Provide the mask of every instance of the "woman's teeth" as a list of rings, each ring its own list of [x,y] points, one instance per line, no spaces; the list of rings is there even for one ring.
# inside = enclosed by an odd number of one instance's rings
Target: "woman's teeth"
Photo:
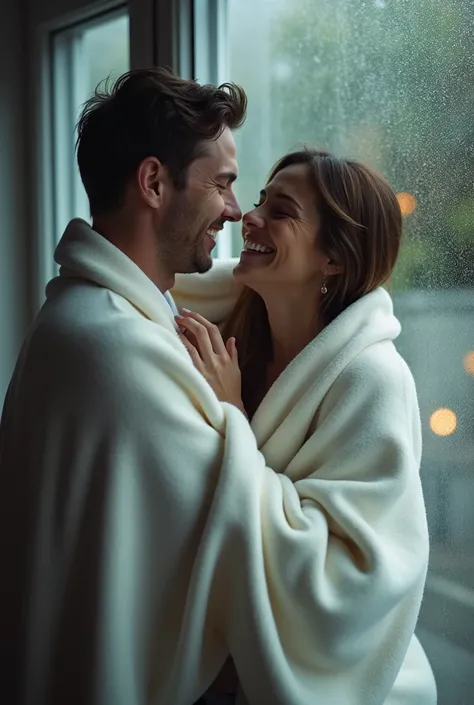
[[[247,250],[259,252],[263,254],[268,254],[273,253],[273,249],[261,244],[252,242],[251,240],[246,239],[244,245],[244,250],[249,251]]]

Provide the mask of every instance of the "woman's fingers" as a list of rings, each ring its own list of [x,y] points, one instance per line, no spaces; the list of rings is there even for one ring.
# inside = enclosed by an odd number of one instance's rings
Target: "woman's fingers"
[[[201,357],[198,351],[194,345],[186,338],[185,334],[179,332],[178,334],[184,346],[186,347],[194,365],[203,375],[205,370]]]
[[[238,365],[238,353],[236,345],[236,341],[234,337],[230,337],[226,344],[226,349],[233,363]]]
[[[218,328],[202,317],[197,314],[188,313],[183,316],[176,316],[176,320],[180,329],[180,338],[188,351],[194,365],[202,374],[214,391],[217,397],[221,401],[233,404],[245,413],[241,395],[241,373],[238,362],[235,339],[231,338],[225,346]]]
[[[196,313],[187,309],[182,309],[183,319],[186,320],[192,320],[204,327],[208,334],[213,349],[215,353],[220,355],[224,353],[226,349],[222,336],[218,327],[199,314]]]
[[[196,346],[201,357],[205,364],[208,365],[212,364],[214,355],[214,351],[210,337],[207,328],[190,317],[177,316],[176,319],[178,325],[191,333],[196,341]]]

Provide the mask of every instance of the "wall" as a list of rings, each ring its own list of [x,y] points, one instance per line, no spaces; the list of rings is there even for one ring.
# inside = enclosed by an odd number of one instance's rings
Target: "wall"
[[[27,89],[26,85],[25,34],[22,17],[23,0],[2,0],[0,30],[0,143],[1,147],[0,170],[0,405],[3,399],[29,318],[30,282],[26,243],[26,211],[32,199],[29,194],[25,156],[25,115]]]

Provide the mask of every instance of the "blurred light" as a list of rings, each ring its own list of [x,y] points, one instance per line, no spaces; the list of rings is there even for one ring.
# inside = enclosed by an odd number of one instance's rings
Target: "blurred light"
[[[403,216],[407,216],[412,214],[415,210],[417,206],[417,202],[415,197],[410,194],[405,192],[397,193],[397,199]]]
[[[445,408],[440,408],[431,415],[430,422],[430,427],[433,433],[439,436],[445,437],[451,435],[455,432],[457,425],[457,416],[452,410]]]
[[[465,357],[463,362],[465,371],[469,374],[473,376],[474,376],[474,351],[469,351],[471,352],[467,353]]]

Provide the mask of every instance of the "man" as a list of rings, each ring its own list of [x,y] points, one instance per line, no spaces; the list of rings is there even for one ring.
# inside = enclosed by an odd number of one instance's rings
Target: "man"
[[[1,690],[4,702],[14,705],[129,705],[193,703],[215,678],[228,653],[209,604],[213,576],[207,595],[199,595],[190,587],[220,470],[220,437],[198,412],[202,425],[180,417],[184,388],[173,380],[173,358],[178,358],[185,375],[199,377],[177,335],[169,292],[176,272],[205,272],[212,266],[211,252],[224,222],[240,220],[241,213],[231,186],[237,177],[236,149],[232,133],[245,120],[246,94],[234,84],[216,88],[181,79],[162,69],[132,71],[119,79],[110,93],[97,93],[87,102],[78,125],[77,159],[90,204],[92,228],[80,220],[71,221],[55,254],[62,273],[47,286],[47,299],[23,346],[5,403],[1,429],[1,478],[8,483],[8,501],[1,504],[3,537]],[[163,416],[154,405],[159,399],[169,407]],[[218,401],[202,379],[212,405]],[[193,404],[185,398],[184,411]]]

